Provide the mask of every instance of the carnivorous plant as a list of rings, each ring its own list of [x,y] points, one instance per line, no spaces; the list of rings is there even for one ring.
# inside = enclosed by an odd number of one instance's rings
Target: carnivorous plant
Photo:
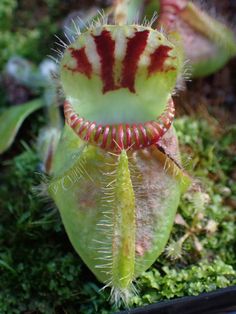
[[[60,78],[65,97],[64,112],[66,123],[53,163],[53,174],[49,186],[49,192],[59,209],[67,233],[74,248],[99,280],[111,288],[113,301],[117,302],[121,299],[127,304],[131,295],[135,290],[133,283],[136,277],[151,266],[164,249],[172,227],[181,194],[191,181],[182,168],[176,135],[172,125],[175,111],[172,96],[176,81],[182,70],[182,57],[178,49],[159,31],[153,29],[148,25],[109,25],[105,22],[95,24],[82,33],[66,48],[60,64]]]

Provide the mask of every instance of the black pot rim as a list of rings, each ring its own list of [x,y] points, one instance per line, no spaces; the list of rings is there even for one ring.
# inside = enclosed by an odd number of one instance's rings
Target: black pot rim
[[[163,301],[150,305],[133,309],[118,312],[115,314],[227,314],[236,314],[236,286],[231,286],[231,287],[219,289],[215,291],[207,293],[203,293],[197,296],[191,296],[173,299],[174,300]]]

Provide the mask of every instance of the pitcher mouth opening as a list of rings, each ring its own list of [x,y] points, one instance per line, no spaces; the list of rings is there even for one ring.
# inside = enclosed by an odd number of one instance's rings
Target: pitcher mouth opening
[[[145,148],[158,142],[169,129],[173,121],[175,114],[175,109],[173,99],[169,98],[166,108],[162,114],[154,120],[142,123],[132,124],[123,123],[102,125],[94,121],[87,120],[77,114],[71,104],[66,100],[64,104],[64,112],[66,123],[70,126],[77,136],[78,136],[83,140],[108,151],[118,152],[124,149],[129,149],[136,150]]]

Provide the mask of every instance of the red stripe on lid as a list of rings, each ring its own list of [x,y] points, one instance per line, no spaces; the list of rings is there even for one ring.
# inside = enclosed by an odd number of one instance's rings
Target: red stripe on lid
[[[151,61],[149,66],[148,69],[148,74],[150,75],[158,71],[164,71],[164,64],[166,60],[169,56],[168,54],[172,49],[171,47],[162,45],[158,47],[150,56]],[[170,69],[165,69],[168,70]]]
[[[125,58],[124,57],[123,63],[122,76],[121,83],[121,87],[126,88],[128,88],[131,92],[135,93],[135,78],[139,60],[141,55],[143,52],[146,46],[149,32],[148,30],[143,30],[145,31],[139,31],[135,32],[134,37],[128,39]]]
[[[76,49],[71,47],[67,49],[70,51],[71,55],[76,61],[76,66],[75,68],[71,68],[66,65],[64,65],[64,67],[73,72],[79,72],[85,75],[89,78],[91,78],[92,70],[92,66],[89,61],[85,51],[85,47],[84,47],[80,49]]]
[[[114,90],[118,87],[115,86],[114,77],[114,75],[113,71],[115,60],[114,54],[115,50],[115,42],[112,38],[110,32],[106,30],[103,30],[101,34],[97,36],[94,36],[94,40],[96,45],[97,52],[100,57],[101,67],[101,78],[103,81],[103,93],[105,93],[109,91]]]

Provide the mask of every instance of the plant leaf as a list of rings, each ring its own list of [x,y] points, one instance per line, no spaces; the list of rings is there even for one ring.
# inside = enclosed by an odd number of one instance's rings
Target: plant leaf
[[[20,127],[24,121],[31,113],[40,108],[43,106],[43,102],[41,98],[26,103],[24,104],[9,108],[0,116],[0,153],[4,152],[10,147],[13,142]]]
[[[99,280],[112,286],[114,300],[119,297],[126,303],[128,299],[127,291],[132,292],[132,286],[131,282],[153,264],[157,258],[163,251],[168,240],[175,217],[181,193],[187,186],[190,180],[181,168],[173,161],[153,145],[145,150],[130,151],[126,157],[126,151],[122,151],[120,155],[112,154],[93,145],[85,145],[73,131],[66,126],[56,153],[53,165],[53,176],[48,186],[48,192],[59,209],[66,231],[71,242],[77,252]],[[167,152],[178,160],[179,154],[177,139],[174,130],[170,129],[163,140]]]

